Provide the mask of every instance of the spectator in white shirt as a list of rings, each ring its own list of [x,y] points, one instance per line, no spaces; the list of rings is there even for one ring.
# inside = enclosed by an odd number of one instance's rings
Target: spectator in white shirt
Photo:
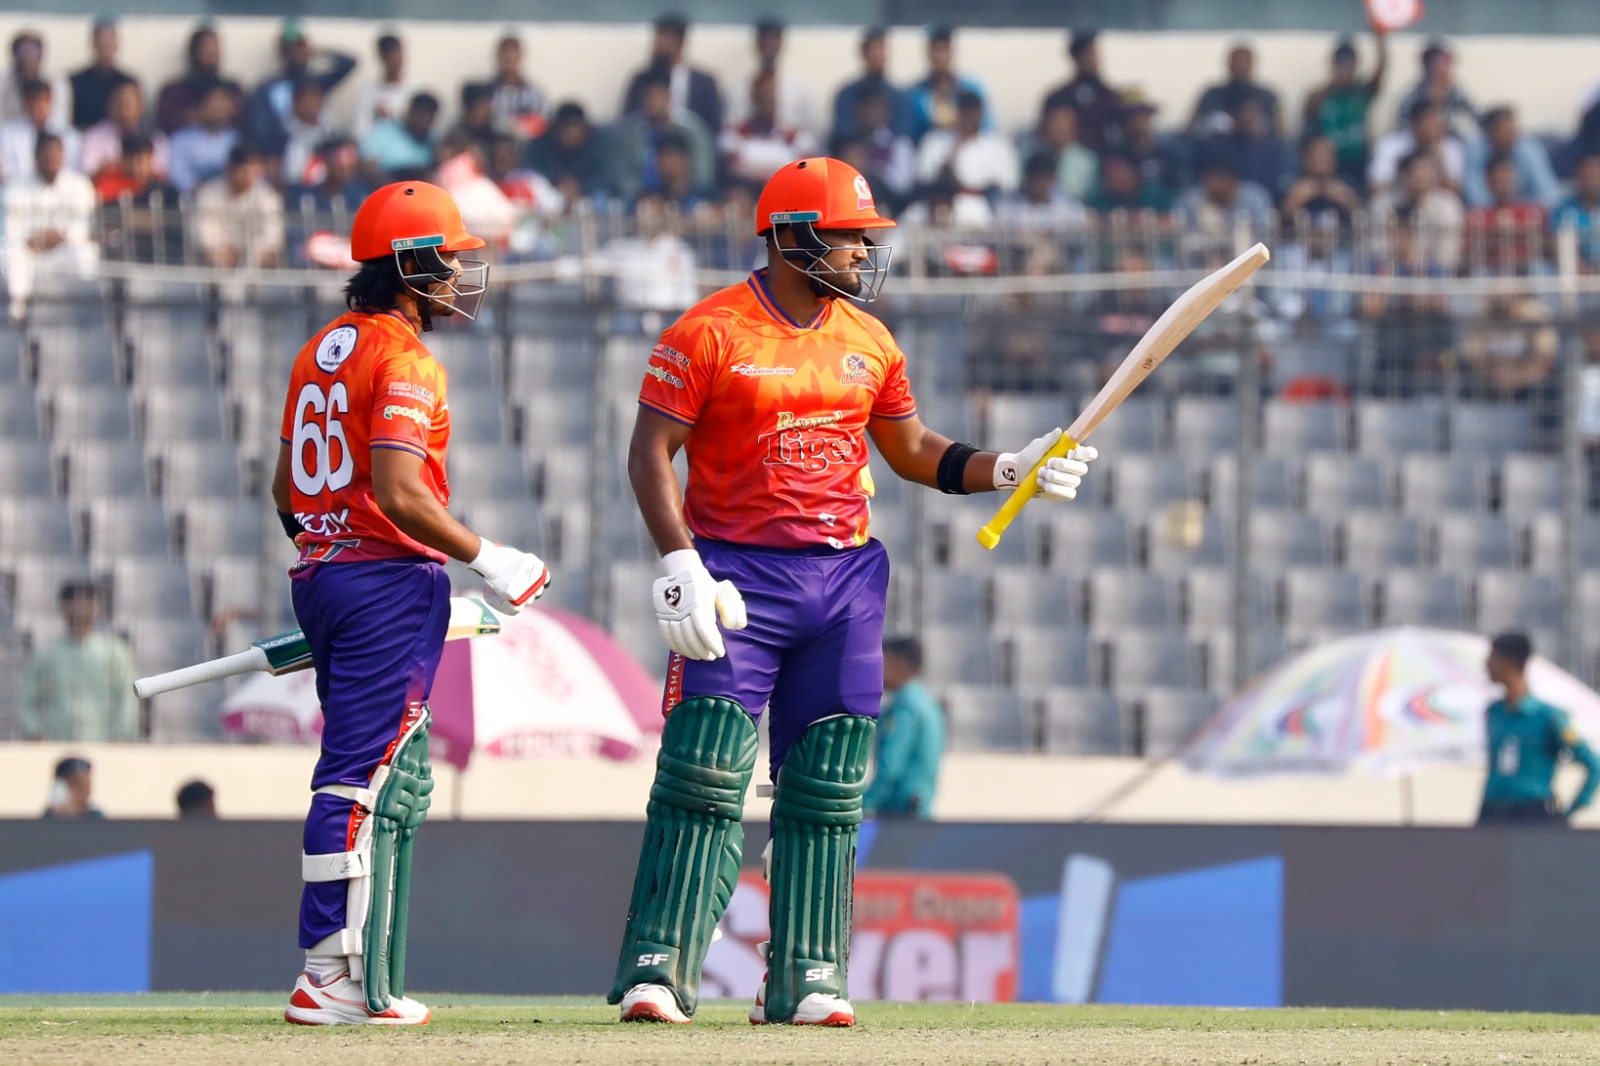
[[[5,190],[4,262],[12,318],[19,321],[26,317],[28,302],[35,290],[37,276],[42,273],[86,277],[99,255],[91,234],[91,223],[97,202],[92,183],[82,175],[66,168],[63,138],[49,131],[37,135],[34,167],[28,175],[13,179]]]
[[[276,184],[290,186],[306,184],[308,167],[321,145],[341,132],[326,114],[326,91],[320,83],[310,78],[295,83],[290,112],[283,122],[285,140]]]
[[[281,258],[284,241],[283,203],[280,196],[265,179],[264,161],[258,151],[243,143],[230,150],[226,173],[201,185],[194,195],[194,241],[207,265],[228,268],[277,266]]]
[[[83,134],[80,167],[81,172],[92,178],[98,176],[102,170],[121,161],[123,138],[133,134],[143,135],[152,141],[156,174],[165,177],[168,167],[168,145],[166,136],[146,121],[142,88],[137,82],[130,79],[118,83],[109,95],[106,118],[89,127]]]
[[[371,133],[377,124],[387,119],[402,120],[409,102],[416,91],[415,87],[404,75],[404,46],[399,37],[392,34],[384,34],[376,41],[376,54],[383,73],[379,81],[361,87],[358,92],[353,114],[352,135],[358,143]]]
[[[1065,191],[1057,180],[1057,159],[1049,151],[1040,151],[1029,157],[1024,168],[1022,187],[1018,192],[1002,198],[996,213],[998,220],[1020,230],[1035,229],[1060,229],[1081,225],[1087,216],[1083,204]]]
[[[55,117],[55,92],[49,82],[33,79],[22,87],[23,114],[0,125],[0,179],[9,184],[29,178],[34,174],[37,145],[40,134],[49,132],[62,140],[66,170],[79,171],[81,137],[75,129]]]
[[[745,120],[722,131],[719,145],[725,161],[727,174],[730,179],[760,187],[784,164],[815,154],[817,147],[816,139],[806,129],[783,125],[779,113],[777,73],[770,71],[756,75],[749,85],[750,99]]]
[[[43,71],[43,40],[38,34],[30,30],[23,30],[13,38],[11,48],[13,61],[11,70],[0,85],[0,122],[25,117],[27,113],[23,91],[28,82],[38,80],[46,81],[52,89],[52,109],[50,117],[53,129],[70,128],[70,100],[68,79],[61,74],[49,75]]]
[[[1454,274],[1460,262],[1465,218],[1463,202],[1458,193],[1443,183],[1436,156],[1418,149],[1401,161],[1398,181],[1386,192],[1373,198],[1371,208],[1373,219],[1380,224],[1380,239],[1404,228],[1413,236],[1412,248],[1417,258],[1414,265],[1432,274]]]
[[[757,79],[766,76],[774,79],[776,99],[776,124],[780,127],[803,132],[815,139],[817,135],[817,115],[814,95],[807,84],[780,68],[780,58],[784,44],[785,28],[782,23],[768,19],[757,23],[755,27],[755,45],[758,61],[756,73],[732,90],[729,102],[728,126],[736,127],[748,120],[751,114],[752,97]]]
[[[928,132],[919,145],[916,165],[917,179],[923,186],[931,186],[943,179],[953,181],[964,195],[980,195],[991,200],[997,195],[1014,191],[1018,185],[1018,160],[1012,143],[1004,135],[983,130],[985,108],[983,98],[974,91],[962,89],[957,92],[955,125],[949,129],[935,129]]]
[[[1407,127],[1380,138],[1374,147],[1368,173],[1369,191],[1374,197],[1388,190],[1398,179],[1401,162],[1415,152],[1421,151],[1435,158],[1443,185],[1458,194],[1461,190],[1466,168],[1466,151],[1462,142],[1449,133],[1443,110],[1433,102],[1423,99],[1414,104],[1409,114]]]

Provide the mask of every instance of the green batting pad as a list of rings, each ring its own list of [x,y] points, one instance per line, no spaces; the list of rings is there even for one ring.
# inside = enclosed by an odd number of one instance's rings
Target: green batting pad
[[[404,997],[412,848],[415,834],[426,818],[434,785],[428,750],[428,716],[401,740],[391,759],[389,771],[374,802],[371,902],[363,932],[363,983],[369,1009],[378,1013],[389,1008],[391,997]]]
[[[854,715],[821,720],[807,729],[789,750],[777,779],[773,810],[773,845],[770,878],[771,935],[765,1016],[773,1023],[791,1020],[799,1002],[811,992],[848,998],[847,974],[856,846],[869,758],[877,721]]]
[[[741,819],[744,797],[757,757],[757,733],[753,719],[736,701],[700,696],[676,705],[663,730],[655,780],[647,808],[647,822],[615,983],[607,999],[614,1004],[635,984],[652,983],[671,987],[684,1012],[692,1015],[696,1009],[701,968],[714,930],[733,893],[738,878],[743,839]]]

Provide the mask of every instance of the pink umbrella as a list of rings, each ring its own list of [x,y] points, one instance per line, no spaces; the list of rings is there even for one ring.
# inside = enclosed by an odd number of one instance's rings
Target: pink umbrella
[[[605,632],[582,618],[554,609],[533,608],[509,620],[498,635],[447,644],[430,699],[434,717],[430,744],[434,758],[464,768],[474,750],[496,756],[600,754],[613,759],[631,759],[652,749],[662,726],[660,691],[645,670]]]

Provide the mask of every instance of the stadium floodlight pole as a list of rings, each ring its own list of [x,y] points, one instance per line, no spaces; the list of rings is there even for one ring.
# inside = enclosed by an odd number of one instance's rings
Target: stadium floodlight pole
[[[1086,440],[1090,433],[1214,310],[1271,256],[1265,244],[1257,244],[1183,293],[1149,329],[1103,387],[1055,445],[1039,461],[999,509],[994,518],[977,533],[978,542],[988,549],[993,549],[1010,523],[1037,492],[1038,471],[1052,458],[1063,457]]]

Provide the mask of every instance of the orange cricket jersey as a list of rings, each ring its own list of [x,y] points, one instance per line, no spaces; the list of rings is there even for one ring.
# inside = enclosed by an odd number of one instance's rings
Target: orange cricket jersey
[[[685,518],[695,536],[737,543],[789,548],[823,545],[846,548],[867,542],[870,498],[874,493],[865,434],[869,417],[904,419],[916,414],[902,353],[884,324],[845,299],[826,301],[812,323],[794,323],[771,298],[762,269],[740,284],[718,291],[690,309],[665,332],[649,358],[640,395],[642,405],[690,426]]]
[[[450,428],[446,397],[447,375],[400,313],[349,312],[332,321],[300,350],[293,365],[280,436],[290,448],[293,512],[306,532],[297,537],[303,558],[354,561],[422,555],[444,563],[444,555],[406,536],[381,512],[373,496],[371,449],[395,447],[423,458],[422,478],[441,504],[448,505],[449,493],[445,464]]]

